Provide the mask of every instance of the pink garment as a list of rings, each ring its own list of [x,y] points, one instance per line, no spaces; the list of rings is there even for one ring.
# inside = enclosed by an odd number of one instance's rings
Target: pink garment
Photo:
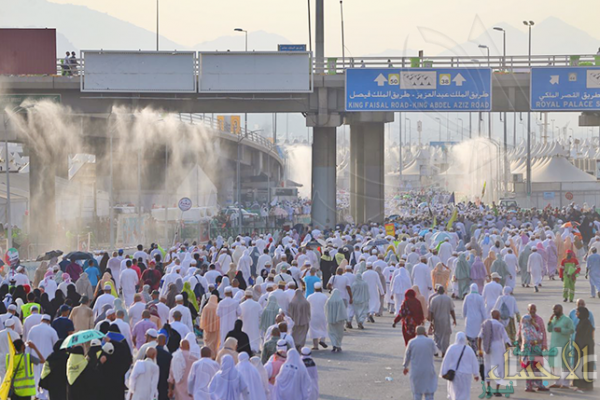
[[[183,355],[185,359],[185,370],[183,376],[179,382],[176,382],[174,375],[172,366],[170,369],[168,381],[169,383],[174,384],[174,398],[177,400],[193,400],[192,396],[188,394],[188,379],[192,365],[198,359],[194,356],[188,351],[184,351]]]

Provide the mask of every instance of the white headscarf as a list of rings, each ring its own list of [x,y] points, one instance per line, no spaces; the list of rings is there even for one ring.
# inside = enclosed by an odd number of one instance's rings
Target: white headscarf
[[[238,400],[242,391],[247,391],[247,386],[236,369],[233,357],[227,354],[222,357],[221,364],[221,368],[214,376],[209,386],[211,397],[221,400]]]
[[[300,356],[296,349],[290,349],[287,354],[287,358],[276,378],[276,382],[274,387],[276,399],[295,400],[301,400],[310,398],[310,392],[312,388],[312,381]]]
[[[238,363],[235,367],[242,377],[244,381],[248,386],[250,394],[249,398],[253,400],[267,400],[266,393],[261,376],[257,369],[249,362],[249,355],[245,352],[243,352],[238,355]]]
[[[250,363],[256,368],[260,375],[264,390],[267,395],[267,398],[270,398],[270,387],[268,378],[268,374],[260,358],[260,357],[255,356],[251,358],[250,359]]]
[[[194,332],[190,332],[185,336],[184,340],[187,340],[190,346],[190,347],[189,351],[192,356],[198,359],[202,358],[201,357],[200,347],[197,342]]]
[[[440,372],[440,376],[444,375],[451,369],[461,373],[471,374],[477,376],[479,373],[479,363],[474,352],[467,342],[467,337],[464,332],[457,332],[455,340],[455,344],[449,347],[443,360]],[[461,353],[464,353],[459,365],[458,362]]]

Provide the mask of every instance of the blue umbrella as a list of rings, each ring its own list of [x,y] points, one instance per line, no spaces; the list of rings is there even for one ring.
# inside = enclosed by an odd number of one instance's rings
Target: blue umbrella
[[[446,238],[450,239],[450,235],[448,233],[444,232],[436,232],[431,236],[432,243],[438,243],[445,240]]]
[[[76,333],[70,335],[65,339],[60,348],[63,349],[69,348],[89,342],[95,339],[102,339],[105,335],[101,332],[93,329],[89,330],[80,331]]]

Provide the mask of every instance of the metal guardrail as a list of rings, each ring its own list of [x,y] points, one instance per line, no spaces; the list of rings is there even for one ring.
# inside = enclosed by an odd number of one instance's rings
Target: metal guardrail
[[[343,74],[345,69],[352,68],[417,68],[440,67],[460,68],[489,67],[500,72],[528,72],[530,67],[555,66],[570,66],[585,65],[600,66],[600,54],[585,54],[583,55],[534,55],[530,57],[526,55],[510,56],[492,56],[488,57],[484,55],[476,56],[455,56],[413,57],[409,56],[391,57],[327,57],[323,60],[319,60],[313,57],[313,73],[323,75],[332,75]],[[70,76],[84,75],[85,70],[84,58],[69,59],[68,64],[64,58],[58,58],[57,63],[57,75]],[[198,59],[195,68],[197,77],[199,74]]]
[[[202,124],[223,134],[231,135],[239,140],[248,140],[264,147],[270,152],[271,150],[275,150],[274,153],[281,158],[281,153],[276,150],[277,146],[263,136],[254,131],[248,130],[241,126],[239,135],[229,131],[227,122],[223,122],[223,123],[216,118],[210,116],[198,114],[179,113],[180,121],[192,124]]]
[[[454,68],[488,67],[493,69],[497,72],[529,72],[530,67],[559,66],[576,66],[581,65],[600,66],[600,55],[558,55],[506,56],[459,56],[414,57],[407,56],[401,57],[328,57],[322,60],[313,60],[314,73],[329,75],[343,74],[345,69],[352,68],[433,68],[437,67]]]

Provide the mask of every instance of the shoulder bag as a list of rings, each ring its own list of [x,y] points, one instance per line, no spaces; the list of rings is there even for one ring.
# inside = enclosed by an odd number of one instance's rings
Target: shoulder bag
[[[462,357],[466,348],[466,346],[465,344],[461,353],[456,366],[456,369],[450,369],[441,377],[449,381],[453,381],[455,377],[456,370],[458,370]]]

